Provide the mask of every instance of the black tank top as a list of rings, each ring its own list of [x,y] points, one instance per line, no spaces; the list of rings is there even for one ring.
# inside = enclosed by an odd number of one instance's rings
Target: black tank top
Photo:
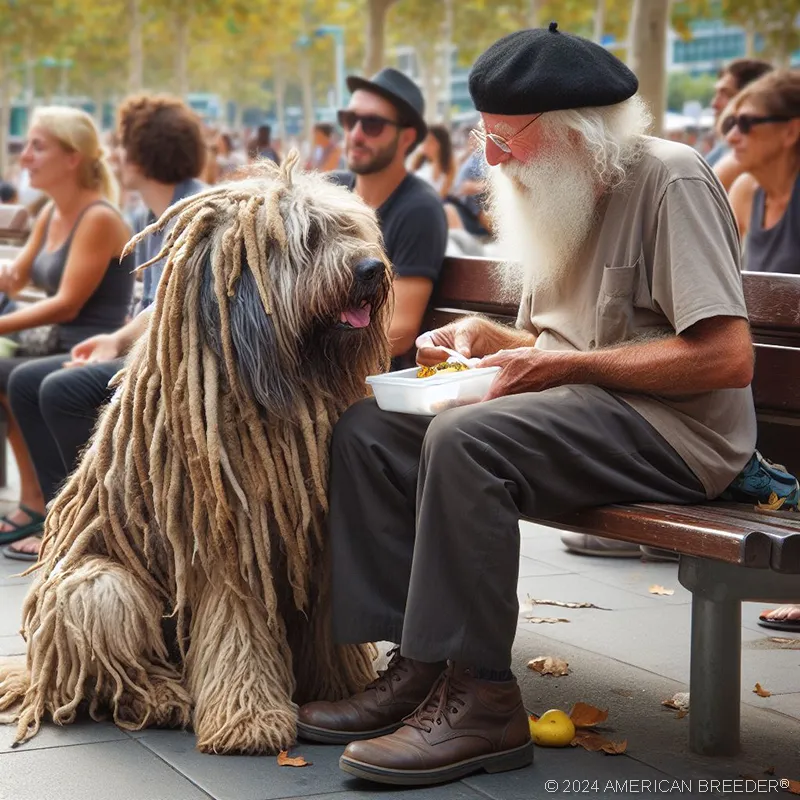
[[[84,339],[96,334],[112,332],[124,324],[130,310],[135,278],[132,253],[121,261],[116,257],[111,259],[100,283],[73,321],[59,325],[59,344],[67,350]],[[74,235],[86,211],[95,205],[102,204],[116,210],[108,201],[95,201],[82,210],[65,242],[56,251],[47,251],[45,247],[54,209],[49,212],[42,244],[32,263],[31,282],[49,296],[53,296],[57,293],[67,262]]]
[[[750,224],[745,244],[745,269],[749,271],[796,274],[800,274],[800,174],[797,175],[790,200],[782,217],[777,224],[767,230],[763,228],[765,208],[765,193],[759,187],[754,194]]]

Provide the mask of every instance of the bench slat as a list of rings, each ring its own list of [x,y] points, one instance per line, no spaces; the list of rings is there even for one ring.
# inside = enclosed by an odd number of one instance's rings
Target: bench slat
[[[551,520],[531,520],[556,528],[602,536],[668,550],[702,558],[708,558],[755,568],[770,568],[772,545],[769,535],[744,524],[738,524],[734,518],[723,522],[702,513],[703,506],[680,507],[637,504],[633,505],[616,505],[580,511]]]

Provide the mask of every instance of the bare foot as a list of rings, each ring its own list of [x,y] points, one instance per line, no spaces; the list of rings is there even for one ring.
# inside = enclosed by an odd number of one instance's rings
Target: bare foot
[[[785,605],[775,609],[765,610],[761,615],[761,619],[772,621],[800,621],[800,605]]]
[[[8,545],[9,549],[18,552],[36,555],[39,554],[42,542],[41,536],[29,536],[10,545]]]

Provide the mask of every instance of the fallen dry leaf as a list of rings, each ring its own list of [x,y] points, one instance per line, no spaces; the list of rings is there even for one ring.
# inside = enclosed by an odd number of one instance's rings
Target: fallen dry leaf
[[[800,642],[797,638],[779,637],[769,637],[769,641],[780,644],[792,644]]]
[[[763,698],[770,697],[772,693],[761,686],[758,682],[755,686],[752,692]]]
[[[689,711],[685,709],[680,709],[676,715],[676,719],[681,719],[687,716],[689,712]]]
[[[533,598],[529,595],[527,595],[527,603],[531,605],[547,605],[572,609],[587,608],[602,610],[611,610],[606,608],[601,607],[589,602],[556,601],[552,600]]]
[[[674,594],[674,590],[665,588],[659,585],[652,585],[649,589],[649,593],[657,595],[666,596],[671,596]]]
[[[680,692],[675,694],[672,698],[662,701],[662,705],[668,708],[680,711],[689,709],[690,695],[688,692]]]
[[[564,660],[552,657],[546,657],[542,656],[534,659],[528,662],[527,667],[532,670],[542,675],[547,675],[559,677],[569,675],[569,670],[568,663]]]
[[[785,779],[781,779],[781,784],[784,780],[788,785],[784,787],[786,792],[796,795],[800,795],[800,781],[791,780]]]
[[[278,766],[299,767],[311,766],[312,762],[308,762],[301,756],[291,757],[288,755],[288,751],[280,751],[277,757]]]
[[[569,623],[571,620],[564,618],[557,618],[547,617],[549,618],[531,616],[530,617],[526,617],[526,621],[535,624],[546,624],[565,623]]]
[[[577,731],[575,736],[571,742],[571,746],[580,746],[590,752],[604,752],[610,755],[622,754],[626,752],[627,746],[627,739],[620,742],[614,742],[606,738],[595,732],[589,731]]]
[[[569,716],[576,728],[589,728],[604,722],[608,717],[608,710],[602,710],[588,704],[581,702],[577,702],[573,707]]]

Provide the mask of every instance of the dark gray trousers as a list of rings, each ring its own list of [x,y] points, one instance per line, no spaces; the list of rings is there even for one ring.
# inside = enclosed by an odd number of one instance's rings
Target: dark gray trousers
[[[477,668],[507,670],[518,618],[519,518],[525,516],[547,520],[569,511],[612,503],[639,502],[691,503],[706,500],[702,485],[677,453],[644,419],[614,395],[596,387],[581,385],[501,398],[485,403],[448,410],[434,418],[383,412],[369,399],[352,406],[337,423],[332,442],[329,522],[333,573],[333,633],[339,644],[384,640],[400,643],[402,654],[427,663],[450,659]]]

